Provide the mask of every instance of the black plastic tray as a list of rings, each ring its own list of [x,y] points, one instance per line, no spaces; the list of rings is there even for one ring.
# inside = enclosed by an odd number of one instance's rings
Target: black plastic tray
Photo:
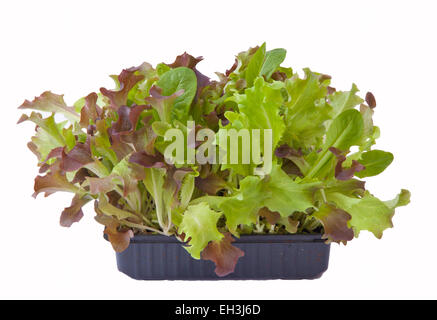
[[[243,235],[232,244],[246,252],[244,256],[239,259],[234,272],[224,277],[219,277],[214,273],[215,266],[213,262],[208,260],[196,260],[192,258],[177,239],[160,235],[137,235],[131,239],[131,243],[125,251],[116,254],[118,270],[133,278],[140,280],[228,280],[305,279],[318,279],[328,267],[330,248],[330,244],[325,244],[320,235],[300,234],[289,235]]]

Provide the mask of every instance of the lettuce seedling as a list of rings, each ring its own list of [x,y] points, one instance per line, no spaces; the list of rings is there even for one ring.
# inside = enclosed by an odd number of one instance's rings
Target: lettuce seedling
[[[212,80],[196,69],[202,58],[183,53],[171,64],[160,63],[155,68],[147,63],[124,70],[114,77],[115,89],[101,88],[69,106],[61,96],[48,91],[31,101],[26,100],[19,108],[35,110],[29,115],[23,114],[18,122],[30,121],[36,124],[35,133],[27,147],[38,157],[39,175],[35,178],[34,197],[41,193],[47,196],[61,191],[73,193],[71,204],[61,212],[60,225],[69,227],[83,217],[82,207],[94,201],[95,219],[105,227],[104,232],[115,250],[120,252],[126,249],[135,234],[158,234],[177,237],[194,259],[212,260],[216,265],[216,272],[220,277],[231,273],[243,252],[231,244],[236,236],[244,234],[320,233],[327,242],[347,243],[365,229],[381,239],[384,230],[391,227],[395,208],[409,203],[410,193],[404,189],[392,200],[383,202],[366,190],[363,178],[381,174],[393,160],[393,154],[373,148],[380,131],[371,120],[377,103],[372,93],[367,93],[365,99],[359,98],[356,84],[348,91],[338,91],[330,85],[332,77],[306,69],[302,78],[290,68],[281,66],[286,54],[284,48],[267,51],[265,44],[237,54],[234,65],[224,73],[217,73],[219,80]],[[174,162],[165,155],[172,142],[167,135],[169,129],[178,129],[186,147],[183,156],[205,152],[205,139],[190,143],[189,136],[209,128],[214,138],[220,141],[224,129],[267,130],[271,134],[258,136],[250,146],[238,145],[239,155],[245,150],[252,152],[258,142],[261,146],[271,136],[270,150],[265,148],[260,158],[246,162]],[[262,171],[260,163],[270,152],[272,159],[271,167]],[[219,152],[219,144],[212,144]],[[189,122],[196,124],[190,129]]]

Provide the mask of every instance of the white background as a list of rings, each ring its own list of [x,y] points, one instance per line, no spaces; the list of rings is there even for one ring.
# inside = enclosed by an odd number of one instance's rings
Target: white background
[[[436,185],[437,49],[436,45],[437,5],[435,1],[223,1],[87,1],[6,1],[0,6],[0,162],[0,298],[78,298],[199,299],[408,298],[437,298],[436,230],[437,226]],[[132,280],[117,271],[113,249],[102,238],[102,227],[93,221],[93,207],[86,207],[83,221],[69,229],[58,226],[59,214],[69,203],[71,195],[59,194],[33,200],[33,178],[37,174],[36,159],[26,146],[33,131],[32,124],[14,125],[21,114],[16,108],[25,99],[30,99],[46,90],[64,94],[67,104],[103,86],[113,88],[109,74],[118,74],[122,69],[147,61],[153,64],[173,61],[174,57],[184,51],[206,57],[198,69],[212,77],[215,70],[223,72],[233,64],[234,54],[266,41],[268,48],[282,47],[289,50],[285,64],[299,70],[304,67],[332,75],[334,87],[347,90],[354,81],[363,92],[372,91],[377,101],[375,120],[382,133],[376,148],[394,152],[394,163],[380,176],[368,179],[367,188],[382,199],[390,199],[403,187],[413,192],[411,205],[398,209],[394,219],[395,228],[385,231],[382,241],[365,232],[346,246],[332,245],[329,269],[320,280],[291,281],[145,282]]]

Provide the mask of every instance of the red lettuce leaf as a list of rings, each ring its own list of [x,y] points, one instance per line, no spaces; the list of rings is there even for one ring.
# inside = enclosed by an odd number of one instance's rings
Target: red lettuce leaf
[[[144,75],[137,75],[136,73],[139,69],[139,67],[132,67],[134,68],[124,69],[118,77],[118,80],[120,87],[119,91],[110,90],[103,88],[100,89],[101,93],[105,96],[109,98],[110,102],[110,107],[114,110],[118,110],[119,107],[127,104],[127,100],[129,92],[137,83],[145,78]]]
[[[83,216],[83,214],[82,207],[89,202],[92,198],[90,197],[84,196],[86,197],[80,197],[79,195],[75,195],[72,200],[70,207],[65,208],[62,213],[60,219],[60,225],[64,227],[70,227],[73,223],[78,222],[80,221]]]
[[[155,155],[151,155],[149,154],[145,151],[140,151],[142,152],[136,152],[131,155],[129,159],[129,162],[135,163],[147,168],[162,168],[166,167],[166,163],[164,162],[164,158],[159,152]]]
[[[346,157],[343,155],[341,151],[334,147],[330,147],[329,150],[335,155],[337,159],[337,163],[335,169],[335,175],[336,179],[341,180],[347,180],[352,179],[352,178],[356,172],[359,172],[365,169],[365,167],[357,161],[352,159],[352,163],[351,167],[347,168],[343,168],[342,164],[345,160],[346,162]]]
[[[86,179],[87,177],[91,176],[90,172],[85,168],[81,168],[76,172],[72,181],[73,184],[78,183],[81,185]]]
[[[46,91],[32,101],[26,100],[23,103],[18,109],[30,109],[48,112],[53,113],[57,112],[62,114],[68,119],[72,122],[78,121],[80,118],[79,114],[75,111],[73,107],[67,106],[63,98],[63,95],[58,95],[53,93],[49,91]]]
[[[314,213],[314,216],[320,220],[323,225],[324,229],[324,238],[334,242],[345,242],[353,239],[354,233],[352,229],[348,227],[348,221],[351,220],[351,215],[345,211],[334,206],[330,204],[323,204],[319,210]]]
[[[94,218],[101,224],[105,225],[104,233],[108,238],[115,252],[122,252],[127,249],[130,243],[130,239],[134,236],[132,229],[120,231],[120,223],[115,219],[111,217],[103,215],[99,215]]]
[[[223,238],[219,241],[213,241],[208,244],[206,248],[202,251],[201,256],[203,260],[210,260],[214,262],[216,266],[215,272],[218,276],[223,277],[233,272],[235,268],[237,262],[239,258],[244,256],[244,252],[240,249],[231,244],[235,241],[230,233],[225,233]]]
[[[89,143],[83,144],[85,143],[77,143],[74,148],[67,153],[65,151],[65,147],[62,154],[61,167],[62,170],[68,172],[75,171],[94,161],[91,156],[91,153]]]
[[[106,193],[111,191],[114,189],[115,185],[113,181],[114,177],[112,175],[110,176],[100,178],[96,177],[85,177],[88,181],[90,188],[90,193],[93,194]]]
[[[195,186],[202,191],[210,195],[216,195],[218,191],[223,190],[226,186],[226,181],[222,178],[216,174],[211,174],[204,178],[203,178],[199,176],[195,178]]]
[[[145,99],[157,112],[161,121],[167,122],[171,122],[171,111],[173,107],[174,103],[177,98],[183,94],[183,90],[178,91],[169,96],[162,95],[162,89],[154,85],[150,90],[150,96]]]
[[[374,108],[376,107],[376,100],[374,96],[371,92],[367,92],[365,98],[365,100],[369,107],[373,109]]]
[[[166,64],[170,67],[173,68],[182,67],[186,67],[191,69],[194,71],[197,78],[197,96],[201,90],[205,87],[210,84],[210,79],[206,76],[201,73],[196,69],[196,65],[201,61],[204,59],[201,56],[196,58],[192,56],[186,52],[183,53],[183,54],[176,57],[175,61],[171,64]]]
[[[102,116],[103,111],[102,110],[97,104],[97,100],[98,98],[97,94],[93,92],[94,93],[92,93],[85,97],[85,104],[81,110],[80,121],[80,125],[84,128],[88,128],[88,127],[91,123],[95,124],[96,120],[100,119]]]
[[[38,194],[43,192],[47,196],[53,193],[58,191],[62,191],[76,193],[79,191],[79,188],[74,185],[67,180],[67,178],[58,171],[52,171],[44,176],[38,176],[35,178],[34,191],[33,197],[37,198],[36,197]]]
[[[266,207],[264,207],[259,210],[258,215],[265,218],[269,224],[274,225],[280,220],[281,216],[278,212],[274,212],[270,210]]]
[[[118,121],[114,122],[109,130],[110,135],[118,134],[125,135],[133,133],[135,131],[138,120],[142,111],[146,110],[151,108],[151,106],[145,105],[136,105],[131,107],[125,106],[121,106],[117,111],[118,117]]]

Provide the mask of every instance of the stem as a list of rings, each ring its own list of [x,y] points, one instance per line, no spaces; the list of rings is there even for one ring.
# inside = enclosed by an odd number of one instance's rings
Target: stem
[[[310,179],[313,178],[313,177],[329,159],[332,155],[332,153],[328,153],[328,149],[326,149],[322,157],[316,164],[308,173],[305,177],[306,179]]]
[[[130,227],[136,228],[138,229],[147,230],[158,233],[164,235],[168,235],[163,232],[159,230],[152,227],[146,226],[141,225],[127,221],[123,221],[122,223],[127,226]]]
[[[255,226],[256,226],[256,232],[259,233],[263,233],[264,225],[261,226],[260,219],[259,215],[258,217],[257,215],[257,222]]]
[[[326,195],[324,189],[319,189],[321,193],[323,201],[325,202],[323,203],[327,203],[327,200]]]
[[[152,176],[153,189],[155,204],[156,211],[158,222],[158,223],[163,230],[165,230],[166,226],[163,221],[162,202],[162,198],[158,193],[157,187],[155,181],[155,173],[153,169],[153,167],[150,171],[150,172]]]
[[[141,217],[147,224],[152,225],[152,223],[148,218],[143,215],[141,215]]]
[[[168,219],[167,223],[168,223],[166,228],[164,232],[167,234],[168,234],[170,229],[171,229],[172,225],[171,216],[172,218],[171,209],[172,208],[168,208],[167,211],[167,219]]]

